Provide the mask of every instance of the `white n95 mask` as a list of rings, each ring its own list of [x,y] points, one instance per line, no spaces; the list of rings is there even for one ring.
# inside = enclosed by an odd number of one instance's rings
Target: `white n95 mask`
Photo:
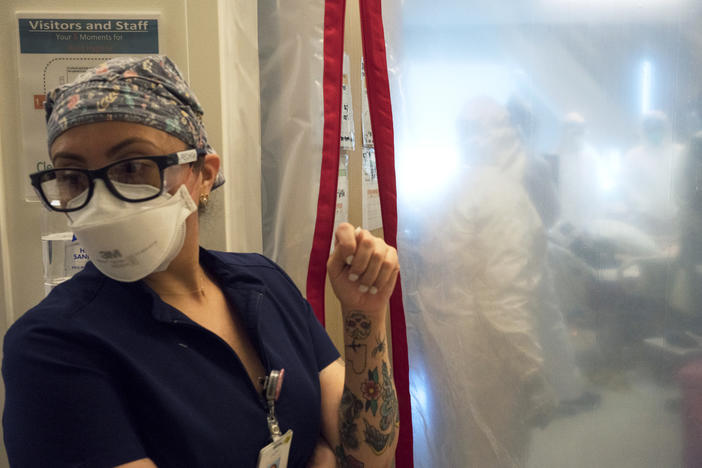
[[[197,207],[184,184],[173,194],[163,193],[153,200],[133,203],[120,200],[110,193],[102,180],[96,179],[94,183],[94,192],[91,200],[84,208],[68,214],[70,220],[68,224],[93,263],[103,274],[118,281],[133,282],[142,279],[152,273],[165,270],[182,248],[186,232],[185,220]],[[143,190],[138,186],[132,186],[128,190]],[[120,187],[120,191],[125,192],[124,188]]]

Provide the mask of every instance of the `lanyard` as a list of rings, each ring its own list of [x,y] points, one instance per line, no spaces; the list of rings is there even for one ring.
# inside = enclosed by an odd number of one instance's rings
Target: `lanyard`
[[[278,421],[275,414],[275,403],[279,397],[282,386],[284,374],[284,369],[279,370],[272,370],[268,376],[264,378],[262,383],[264,400],[266,400],[268,409],[267,420],[269,431],[274,442],[278,440],[282,435],[280,430]]]

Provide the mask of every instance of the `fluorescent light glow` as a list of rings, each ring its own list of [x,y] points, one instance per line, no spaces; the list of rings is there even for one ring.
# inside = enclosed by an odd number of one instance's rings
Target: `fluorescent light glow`
[[[641,113],[644,114],[651,110],[651,101],[652,79],[652,66],[650,61],[645,60],[642,64],[641,69]]]
[[[397,159],[397,183],[398,195],[404,202],[415,204],[433,202],[436,197],[441,195],[455,176],[459,159],[455,147],[437,144],[433,145],[426,143],[405,147],[403,151],[398,152],[401,156]]]
[[[619,182],[621,165],[621,152],[615,148],[606,153],[604,158],[598,163],[598,181],[599,189],[603,192],[611,192],[617,188]]]

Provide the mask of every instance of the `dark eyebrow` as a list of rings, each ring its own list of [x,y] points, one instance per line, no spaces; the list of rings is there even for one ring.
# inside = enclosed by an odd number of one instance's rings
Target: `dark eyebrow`
[[[158,150],[159,148],[154,143],[147,139],[136,137],[132,137],[121,141],[107,150],[107,154],[108,158],[113,159],[123,149],[133,144],[147,144]],[[85,158],[79,154],[68,151],[61,151],[54,155],[52,159],[55,161],[59,158],[73,160],[71,161],[82,163],[86,162]]]
[[[143,144],[147,144],[158,150],[160,149],[159,147],[149,140],[147,139],[136,137],[132,137],[121,141],[113,146],[107,151],[107,155],[109,158],[113,158],[122,150],[130,145],[138,143]]]
[[[85,158],[77,154],[69,152],[60,152],[56,154],[52,157],[52,162],[55,166],[57,158],[58,159],[66,159],[74,161],[79,163],[83,163],[85,162]]]

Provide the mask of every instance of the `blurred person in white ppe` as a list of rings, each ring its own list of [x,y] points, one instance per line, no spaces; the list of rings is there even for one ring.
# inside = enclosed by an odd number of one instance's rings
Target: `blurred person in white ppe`
[[[673,141],[669,119],[663,112],[653,111],[644,115],[641,124],[641,142],[625,154],[622,166],[622,183],[625,208],[632,222],[648,232],[667,236],[671,236],[677,210],[674,192],[674,181],[679,170],[683,147]]]
[[[538,130],[538,125],[536,117],[529,103],[518,97],[511,97],[507,104],[510,120],[516,130],[524,148],[526,159],[523,182],[526,191],[539,215],[545,230],[549,230],[555,223],[560,213],[560,204],[556,187],[553,169],[542,154],[535,149]]]
[[[585,118],[577,112],[570,112],[563,119],[563,132],[558,150],[558,187],[561,211],[560,221],[579,227],[586,225],[598,216],[599,204],[598,196],[599,192],[598,184],[599,160],[596,150],[586,141],[587,131],[587,126]]]
[[[525,163],[525,154],[506,109],[489,98],[478,98],[468,102],[458,119],[459,146],[462,162],[443,212],[427,213],[436,221],[428,236],[423,275],[417,294],[425,329],[434,339],[435,346],[427,349],[426,361],[440,361],[443,375],[436,375],[434,386],[440,398],[445,432],[450,439],[445,442],[434,466],[453,466],[511,468],[525,466],[530,427],[542,419],[552,403],[543,374],[542,354],[534,330],[534,315],[538,306],[538,294],[545,252],[545,237],[540,219],[522,185]]]
[[[544,364],[544,373],[558,403],[558,413],[566,415],[574,414],[579,411],[593,408],[599,401],[599,395],[585,391],[584,382],[575,360],[575,356],[564,314],[569,307],[573,297],[567,297],[570,283],[577,280],[567,266],[573,261],[572,256],[566,249],[549,239],[547,243],[547,251],[543,263],[542,279],[538,288],[539,306],[535,315],[537,335],[542,349]],[[523,183],[526,191],[541,220],[544,230],[547,234],[555,224],[560,214],[560,205],[552,170],[550,166],[534,147],[534,143],[538,129],[536,117],[528,103],[514,96],[508,102],[507,106],[511,120],[518,133],[525,149],[526,161]]]

